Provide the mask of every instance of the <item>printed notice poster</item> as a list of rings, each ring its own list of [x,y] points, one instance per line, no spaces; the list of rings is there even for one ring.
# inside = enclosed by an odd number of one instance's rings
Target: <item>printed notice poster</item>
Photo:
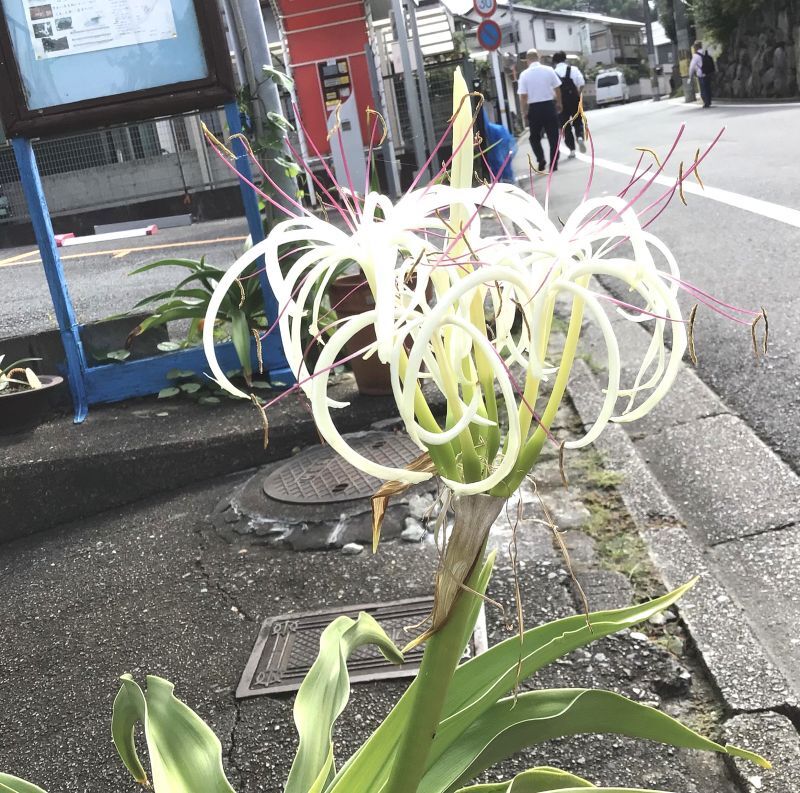
[[[25,0],[27,11],[29,29],[36,59],[44,59],[158,41],[176,37],[176,29],[170,0],[49,0]]]

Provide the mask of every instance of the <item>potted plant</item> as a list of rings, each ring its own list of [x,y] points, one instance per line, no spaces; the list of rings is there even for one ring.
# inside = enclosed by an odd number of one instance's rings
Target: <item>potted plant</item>
[[[50,390],[64,382],[60,376],[38,375],[24,365],[41,359],[35,358],[21,359],[7,366],[3,365],[4,355],[0,355],[0,434],[7,434],[27,429],[38,424],[49,410],[49,402]]]
[[[368,283],[361,274],[343,275],[335,279],[329,287],[328,294],[332,308],[338,318],[348,318],[356,316],[375,307],[374,297]],[[356,355],[348,360],[348,364],[352,368],[359,394],[375,396],[391,394],[390,368],[374,354],[366,358]],[[375,328],[367,327],[355,334],[346,347],[348,356],[376,343]]]

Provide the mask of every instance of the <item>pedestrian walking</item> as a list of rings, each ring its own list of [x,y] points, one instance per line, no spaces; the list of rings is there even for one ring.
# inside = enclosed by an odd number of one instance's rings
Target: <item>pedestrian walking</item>
[[[537,161],[537,168],[541,171],[547,170],[548,163],[545,159],[541,138],[543,130],[547,137],[550,157],[549,166],[553,171],[557,170],[558,160],[559,126],[559,118],[562,111],[561,80],[553,68],[540,63],[538,50],[530,49],[527,53],[527,67],[520,75],[518,81],[518,92],[522,109],[527,108],[527,114],[531,147]]]
[[[715,70],[714,60],[707,50],[703,50],[702,42],[698,41],[693,44],[694,53],[691,60],[689,70],[689,79],[696,75],[699,83],[700,91],[704,109],[710,107],[712,103],[712,81]]]
[[[552,59],[555,71],[561,80],[561,89],[562,111],[560,115],[561,126],[564,130],[564,139],[569,151],[569,158],[575,158],[576,140],[582,154],[586,152],[583,117],[579,112],[580,100],[585,81],[583,74],[579,68],[567,63],[567,57],[565,51],[559,51],[553,55]]]

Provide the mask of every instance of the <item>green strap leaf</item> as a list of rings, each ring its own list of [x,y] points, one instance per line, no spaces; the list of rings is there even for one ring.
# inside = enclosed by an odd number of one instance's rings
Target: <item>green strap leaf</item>
[[[140,274],[158,268],[168,266],[179,266],[190,270],[197,271],[204,269],[203,261],[172,258],[168,258],[149,263],[133,270],[128,275]],[[224,271],[220,271],[220,277]]]
[[[664,713],[609,691],[586,689],[554,689],[530,692],[501,700],[491,707],[453,742],[449,742],[446,752],[436,751],[436,738],[431,755],[433,759],[419,789],[419,793],[439,793],[456,789],[457,785],[524,748],[555,738],[586,733],[609,733],[653,740],[679,747],[745,756],[762,764],[768,763],[754,754],[731,747],[725,747],[700,735]]]
[[[0,773],[0,793],[46,793],[43,789],[31,783],[11,775]]]
[[[579,647],[644,621],[676,602],[693,585],[693,581],[657,599],[621,609],[597,612],[590,615],[590,628],[584,615],[576,615],[535,627],[525,632],[521,646],[519,636],[513,636],[459,667],[456,671],[445,704],[443,721],[436,739],[441,750],[444,746],[442,731],[450,723],[451,728],[446,732],[453,740],[483,712],[512,690],[518,682]],[[355,790],[378,791],[387,778],[393,754],[401,733],[409,722],[413,683],[385,720],[338,774],[330,788],[331,793],[351,793]],[[457,718],[460,722],[452,729]]]
[[[238,309],[231,312],[231,338],[244,372],[245,378],[249,380],[252,375],[251,350],[251,343],[252,337],[246,314],[241,310]]]
[[[543,766],[527,770],[515,776],[512,780],[503,782],[478,785],[462,788],[456,793],[546,793],[568,789],[577,789],[596,788],[591,782],[570,773],[551,767]]]
[[[592,787],[593,793],[669,793],[666,791],[661,791],[650,789],[626,788]],[[543,793],[571,793],[585,793],[585,788],[561,788],[550,791],[543,791]]]
[[[144,785],[148,784],[147,775],[138,757],[134,741],[134,735],[136,724],[140,722],[144,723],[146,719],[147,707],[144,695],[141,689],[130,675],[123,675],[121,679],[122,685],[114,701],[112,713],[112,737],[121,759],[130,773],[137,782]]]
[[[224,774],[220,742],[204,721],[187,706],[175,697],[173,684],[159,677],[148,676],[145,694],[129,674],[121,677],[122,687],[114,703],[112,722],[112,734],[118,753],[135,780],[142,784],[147,784],[147,777],[136,751],[133,735],[136,724],[143,721],[153,778],[152,783],[154,793],[196,793],[201,790],[205,793],[235,793]]]
[[[398,664],[403,663],[403,656],[376,621],[369,614],[361,613],[357,621],[345,616],[339,617],[326,628],[321,637],[319,654],[299,689],[294,706],[294,717],[299,736],[299,745],[285,788],[285,793],[317,793],[323,790],[335,772],[333,752],[332,731],[334,723],[344,709],[349,698],[350,686],[347,659],[360,646],[375,644],[389,661]]]
[[[408,728],[416,682],[412,682],[387,717],[368,740],[351,756],[326,790],[338,793],[353,793],[353,791],[378,791],[387,779],[401,731]],[[465,631],[461,639],[462,646],[467,647],[483,603],[482,597],[472,597],[470,617],[465,626]],[[480,596],[485,593],[492,573],[496,552],[491,552],[487,557],[476,583],[475,590]]]
[[[513,690],[520,681],[526,679],[545,666],[581,646],[585,646],[600,638],[636,624],[661,611],[680,597],[693,585],[693,581],[671,593],[649,602],[624,609],[591,614],[588,623],[585,615],[577,615],[536,627],[525,633],[521,650],[519,637],[511,637],[460,667],[448,694],[445,710],[450,715],[442,721],[438,736],[440,754],[488,709]],[[437,756],[432,753],[431,762]]]

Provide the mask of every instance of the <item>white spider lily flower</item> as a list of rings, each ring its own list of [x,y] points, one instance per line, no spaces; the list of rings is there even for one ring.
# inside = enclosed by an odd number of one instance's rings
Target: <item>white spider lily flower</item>
[[[564,444],[574,449],[594,441],[609,421],[633,421],[654,408],[673,384],[690,337],[676,296],[681,283],[677,262],[664,243],[645,229],[631,202],[620,195],[583,200],[559,229],[536,198],[511,184],[472,185],[474,150],[470,101],[464,80],[457,71],[454,84],[453,151],[449,183],[413,189],[395,203],[377,193],[347,199],[359,209],[348,214],[346,231],[316,217],[293,218],[277,224],[265,240],[247,251],[224,275],[208,307],[203,339],[212,372],[221,386],[239,397],[251,397],[228,381],[215,359],[213,326],[222,299],[245,269],[261,255],[280,310],[278,325],[287,360],[309,400],[322,437],[351,464],[376,477],[412,484],[432,476],[430,472],[381,466],[358,454],[337,431],[330,411],[344,405],[327,397],[328,378],[346,346],[362,329],[373,327],[376,340],[357,354],[374,355],[389,366],[393,395],[410,438],[430,456],[442,480],[455,495],[509,496],[535,463],[564,395],[584,320],[596,322],[604,341],[608,365],[602,409],[585,434]],[[608,294],[594,288],[598,277],[620,281],[638,299],[636,306],[616,301],[616,312],[627,321],[652,324],[652,340],[631,384],[622,384],[622,356],[608,312]],[[328,286],[347,264],[362,276],[374,296],[374,308],[356,317],[335,320],[323,299]],[[561,349],[554,350],[552,332],[558,299],[571,301],[569,324]],[[422,392],[424,384],[438,390],[446,403],[446,415],[437,421]],[[322,347],[312,372],[307,368],[303,345],[309,331]],[[281,254],[300,245],[299,255],[285,273],[281,267]]]

